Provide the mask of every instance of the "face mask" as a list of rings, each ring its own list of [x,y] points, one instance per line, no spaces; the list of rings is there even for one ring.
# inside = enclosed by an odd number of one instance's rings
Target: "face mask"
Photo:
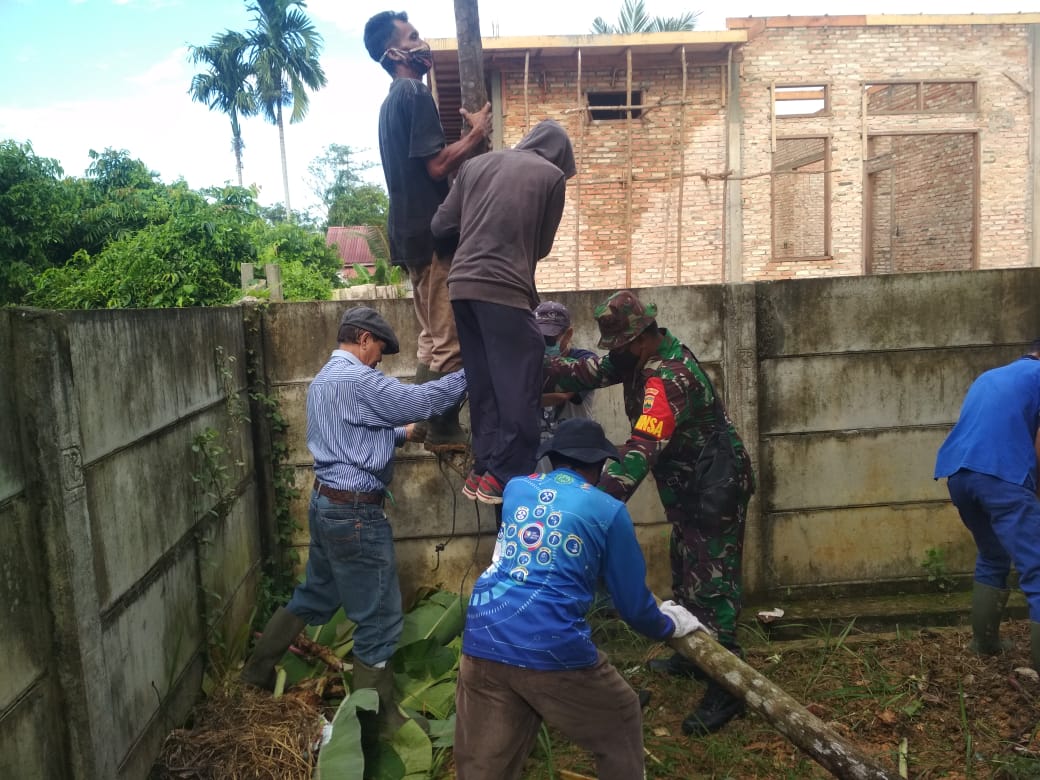
[[[404,57],[408,66],[420,76],[424,75],[431,69],[433,60],[431,51],[428,44],[423,44],[411,50],[404,50],[396,48],[391,48],[386,51],[392,51]]]
[[[622,373],[627,373],[635,367],[638,361],[638,357],[626,348],[620,348],[615,350],[611,350],[608,354],[612,364],[616,368]]]
[[[550,357],[556,357],[560,356],[561,352],[559,344],[553,344],[551,345],[546,345],[545,350],[545,354]]]

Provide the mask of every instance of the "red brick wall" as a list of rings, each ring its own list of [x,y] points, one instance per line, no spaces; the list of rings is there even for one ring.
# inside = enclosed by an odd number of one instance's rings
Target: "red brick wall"
[[[539,264],[538,285],[543,291],[862,274],[866,271],[864,136],[959,133],[946,138],[957,147],[933,175],[923,168],[928,156],[920,141],[905,142],[906,167],[925,179],[942,176],[947,187],[906,189],[895,174],[874,173],[874,198],[892,198],[894,222],[874,208],[874,272],[968,267],[971,255],[971,197],[980,198],[978,268],[1011,267],[1028,265],[1030,197],[1029,162],[1031,76],[1026,25],[927,26],[767,28],[734,53],[734,66],[740,68],[743,242],[739,277],[725,274],[725,182],[700,175],[725,172],[726,112],[722,87],[724,64],[689,62],[687,104],[681,130],[679,106],[682,78],[679,58],[633,52],[633,87],[652,108],[631,122],[631,137],[624,121],[587,121],[577,109],[577,57],[532,56],[525,105],[523,60],[496,59],[492,68],[501,80],[505,145],[513,145],[541,118],[555,118],[567,128],[574,143],[580,174],[569,183],[567,208],[551,255]],[[803,221],[806,242],[782,257],[773,253],[775,199],[795,198],[788,183],[774,181],[770,87],[772,83],[829,85],[829,112],[821,116],[777,118],[775,138],[823,137],[829,144],[829,257],[808,259],[798,253],[820,244],[817,212],[787,208],[786,213]],[[863,86],[893,81],[951,81],[977,82],[978,110],[948,111],[949,102],[965,104],[963,86],[929,86],[929,105],[938,110],[900,114],[877,111],[905,106],[913,90],[892,90],[905,99],[875,97],[875,112],[863,112]],[[582,92],[626,89],[625,56],[608,58],[584,57],[581,80]],[[800,175],[799,198],[819,198],[823,177]],[[966,159],[963,138],[979,138],[976,159]],[[680,214],[680,169],[684,173]]]

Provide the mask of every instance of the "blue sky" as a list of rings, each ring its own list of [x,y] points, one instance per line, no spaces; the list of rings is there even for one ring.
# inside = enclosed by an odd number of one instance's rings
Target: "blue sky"
[[[228,118],[190,100],[187,91],[195,68],[187,61],[187,45],[202,45],[225,29],[245,30],[252,26],[245,0],[0,0],[0,72],[6,74],[0,96],[0,139],[31,141],[37,154],[58,159],[68,175],[82,176],[89,162],[88,149],[124,148],[170,183],[183,176],[194,189],[235,180]],[[366,18],[389,7],[383,0],[310,0],[305,10],[326,42],[322,60],[329,86],[312,95],[309,117],[286,130],[292,205],[298,209],[314,202],[306,166],[331,143],[349,145],[367,159],[376,160],[376,125],[378,108],[390,79],[366,54],[361,38]],[[724,30],[726,16],[867,13],[998,13],[1034,10],[1013,0],[989,8],[977,0],[864,0],[859,3],[838,3],[833,0],[733,0],[729,4],[666,0],[645,0],[649,13],[666,17],[701,8],[698,30]],[[575,0],[480,0],[480,16],[485,36],[495,24],[500,36],[586,33],[595,15],[615,19],[622,0],[592,3]],[[283,200],[276,129],[258,118],[243,122],[245,180],[261,187],[260,201],[269,204]],[[452,0],[423,0],[403,8],[424,37],[449,37],[455,34]],[[382,179],[378,168],[369,175]]]

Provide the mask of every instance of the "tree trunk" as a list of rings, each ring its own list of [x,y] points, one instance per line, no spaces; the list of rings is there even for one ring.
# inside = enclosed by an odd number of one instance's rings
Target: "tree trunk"
[[[287,169],[287,157],[286,152],[284,127],[281,104],[277,109],[277,124],[279,135],[283,184],[285,199],[284,205],[285,209],[286,221],[291,223],[293,219],[290,201],[288,176]]]
[[[682,638],[670,640],[669,644],[684,656],[694,662],[721,686],[734,695],[743,698],[749,708],[755,711],[799,748],[836,777],[858,780],[901,780],[897,773],[879,765],[805,708],[791,696],[726,649],[703,631],[696,631]]]
[[[480,34],[478,5],[477,0],[454,0],[455,17],[456,21],[462,108],[472,112],[480,110],[488,101],[483,65],[482,43]],[[480,152],[488,150],[486,145]]]

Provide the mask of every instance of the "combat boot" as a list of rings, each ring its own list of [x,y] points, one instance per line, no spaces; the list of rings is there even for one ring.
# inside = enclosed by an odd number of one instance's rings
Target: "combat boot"
[[[1009,593],[1008,589],[1000,589],[975,581],[973,585],[971,611],[971,620],[973,639],[969,646],[970,650],[980,655],[994,655],[1011,649],[1011,641],[1002,642],[999,638],[999,628],[1004,608],[1008,600]]]
[[[702,736],[717,731],[734,718],[744,714],[746,707],[744,700],[732,695],[714,681],[709,681],[705,694],[695,710],[682,721],[682,729],[685,734],[695,736]]]
[[[292,643],[305,627],[307,622],[281,606],[269,620],[255,646],[253,652],[245,664],[239,676],[241,681],[249,685],[270,691],[274,689],[276,679],[275,666],[282,658]]]
[[[379,702],[379,712],[376,720],[379,737],[391,738],[408,720],[414,720],[427,734],[429,730],[428,720],[421,716],[409,716],[397,705],[394,685],[393,668],[388,664],[382,668],[368,666],[355,658],[353,672],[353,690],[370,687],[376,691]]]
[[[465,452],[469,445],[469,436],[460,424],[459,417],[461,409],[461,402],[441,414],[431,416],[424,426],[425,432],[425,448],[433,452]],[[417,367],[414,383],[418,385],[444,377],[448,372],[433,371],[428,365],[420,363]]]

